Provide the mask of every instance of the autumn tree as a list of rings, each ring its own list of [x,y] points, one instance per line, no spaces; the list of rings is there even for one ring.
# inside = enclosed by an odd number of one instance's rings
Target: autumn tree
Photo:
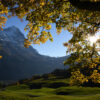
[[[52,32],[51,34],[50,29],[52,29],[52,23],[56,24],[57,33],[59,34],[63,27],[66,31],[67,30],[73,34],[73,38],[77,36],[78,39],[78,37],[80,38],[82,34],[87,34],[91,33],[92,35],[93,31],[92,28],[95,27],[95,32],[97,31],[99,26],[100,26],[100,13],[99,11],[95,11],[81,10],[73,6],[73,0],[1,0],[0,3],[0,13],[1,23],[0,27],[4,26],[5,22],[6,22],[7,18],[14,16],[18,16],[18,18],[22,19],[24,18],[29,22],[24,29],[28,31],[27,39],[25,39],[25,47],[27,47],[33,43],[33,44],[37,44],[44,43],[49,39],[51,41],[53,41]],[[77,3],[80,0],[76,0]]]
[[[71,42],[71,40],[67,43],[63,44],[66,46],[67,46],[68,50],[67,48],[67,53],[69,53],[70,51],[71,54],[69,58],[63,63],[66,65],[71,65],[69,66],[73,69],[72,71],[72,75],[70,79],[70,84],[73,85],[82,85],[87,83],[87,84],[89,83],[90,85],[95,84],[100,84],[100,56],[97,50],[97,43],[94,43],[91,45],[90,41],[89,41],[87,36],[82,36],[84,37],[80,40],[82,41],[78,41],[74,43]]]

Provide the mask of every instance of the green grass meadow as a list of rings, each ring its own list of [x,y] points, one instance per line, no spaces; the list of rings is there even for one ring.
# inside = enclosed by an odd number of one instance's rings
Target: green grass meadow
[[[69,79],[63,78],[58,78],[54,77],[56,78],[50,76],[48,79],[44,79],[43,77],[36,79],[38,78],[34,79],[28,80],[21,84],[15,84],[8,86],[4,89],[1,89],[0,92],[0,100],[100,100],[100,88],[98,87],[90,87],[74,86],[70,86],[69,83]]]
[[[27,85],[21,85],[17,86],[10,86],[5,89],[6,90],[0,91],[0,100],[100,100],[100,88],[96,87],[75,87],[77,86],[71,87],[72,86],[65,87],[55,88],[57,89],[51,88],[46,88],[44,87],[40,89],[29,89]]]

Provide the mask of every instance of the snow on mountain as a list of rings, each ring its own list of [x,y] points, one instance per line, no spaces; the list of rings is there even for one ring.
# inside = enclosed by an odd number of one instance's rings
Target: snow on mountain
[[[5,41],[17,43],[23,43],[24,41],[24,36],[18,28],[14,26],[7,28],[2,31],[0,31],[0,39],[1,41]]]

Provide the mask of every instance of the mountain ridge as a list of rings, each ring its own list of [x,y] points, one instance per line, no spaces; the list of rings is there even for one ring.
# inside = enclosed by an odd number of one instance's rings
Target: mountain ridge
[[[24,78],[30,77],[35,74],[39,74],[48,73],[54,70],[55,69],[61,68],[62,69],[64,68],[63,61],[66,60],[67,56],[65,57],[58,57],[60,58],[46,56],[42,55],[37,52],[37,50],[30,46],[29,48],[25,48],[24,45],[24,41],[25,37],[24,36],[20,30],[14,26],[12,27],[7,28],[2,31],[0,31],[0,48],[1,46],[0,55],[4,56],[2,57],[4,58],[0,60],[0,80],[18,80]]]

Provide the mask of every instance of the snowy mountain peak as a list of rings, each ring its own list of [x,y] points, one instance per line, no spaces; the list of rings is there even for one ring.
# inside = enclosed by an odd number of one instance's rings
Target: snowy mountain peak
[[[0,40],[5,41],[12,42],[10,41],[18,43],[20,42],[24,42],[24,36],[18,28],[14,26],[7,28],[2,31],[0,31]]]

